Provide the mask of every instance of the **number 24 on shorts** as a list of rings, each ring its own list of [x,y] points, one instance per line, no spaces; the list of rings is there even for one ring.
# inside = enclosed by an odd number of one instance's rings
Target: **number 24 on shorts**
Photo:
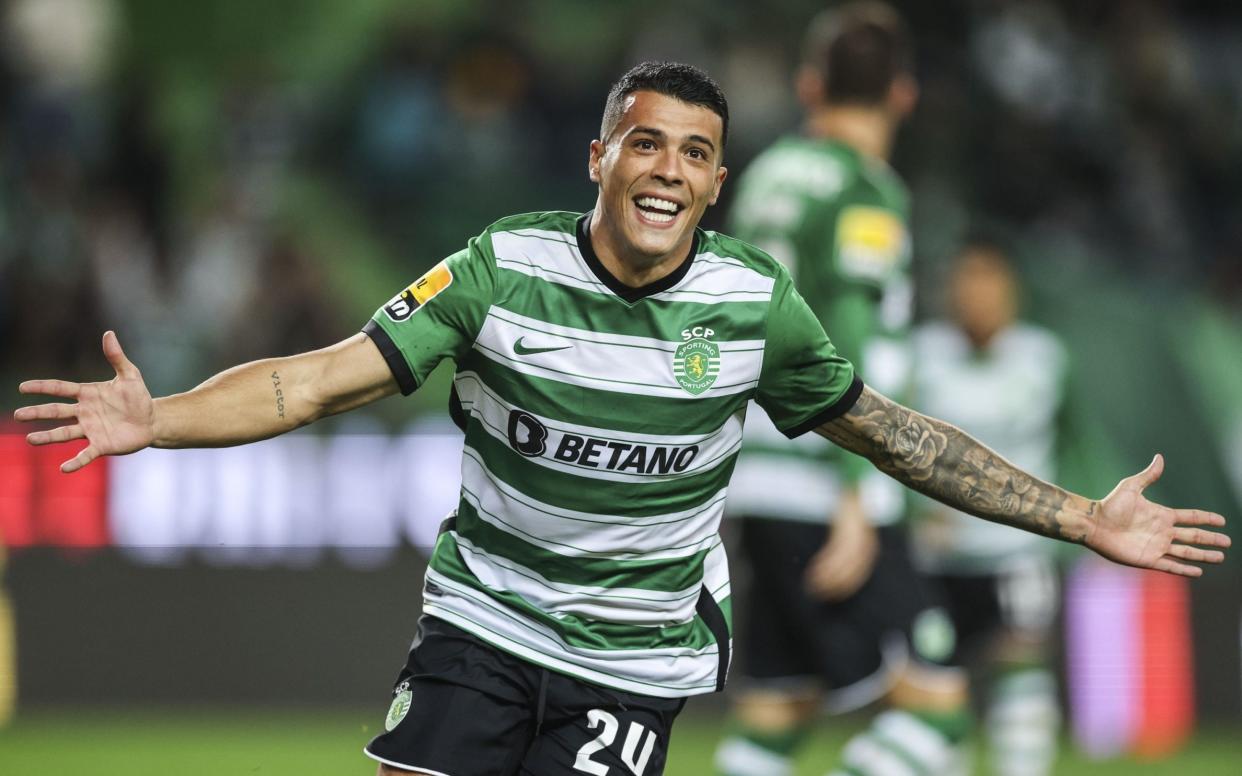
[[[619,723],[615,716],[603,710],[593,709],[587,713],[589,729],[593,730],[602,726],[602,730],[598,736],[585,744],[579,749],[574,765],[574,770],[598,776],[608,776],[610,769],[607,765],[590,759],[592,755],[610,746],[615,740],[619,731]],[[656,734],[637,722],[631,722],[623,745],[621,757],[623,763],[636,776],[642,776],[656,742]]]

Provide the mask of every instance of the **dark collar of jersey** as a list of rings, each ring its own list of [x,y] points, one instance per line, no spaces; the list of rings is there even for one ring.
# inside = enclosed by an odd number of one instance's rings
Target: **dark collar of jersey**
[[[686,276],[698,251],[700,239],[698,227],[695,228],[687,258],[669,274],[653,282],[637,288],[626,285],[614,276],[601,262],[595,252],[590,238],[589,225],[593,211],[588,211],[577,220],[576,236],[579,249],[586,263],[596,277],[614,293],[628,303],[634,303],[645,297],[661,292],[673,287]]]

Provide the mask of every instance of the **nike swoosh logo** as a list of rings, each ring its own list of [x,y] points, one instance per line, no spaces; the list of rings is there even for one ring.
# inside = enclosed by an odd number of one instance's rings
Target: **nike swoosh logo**
[[[530,355],[551,352],[566,349],[572,347],[572,345],[559,346],[555,347],[528,347],[523,344],[524,337],[520,337],[514,344],[513,349],[517,355]]]

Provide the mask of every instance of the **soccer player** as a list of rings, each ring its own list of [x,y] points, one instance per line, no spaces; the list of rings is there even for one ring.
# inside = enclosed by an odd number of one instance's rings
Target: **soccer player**
[[[946,599],[957,632],[958,655],[981,658],[995,672],[989,687],[986,728],[991,772],[997,776],[1044,776],[1051,773],[1056,754],[1060,712],[1048,654],[1060,596],[1052,543],[1032,534],[975,519],[935,502],[919,499],[915,511],[916,556],[922,569],[933,575]],[[951,274],[949,299],[951,319],[922,324],[915,332],[916,394],[919,408],[961,426],[1027,470],[1045,478],[1053,476],[1067,372],[1067,354],[1055,335],[1041,327],[1018,321],[1018,285],[1005,251],[993,243],[971,242],[959,254]]]
[[[67,420],[68,424],[29,435],[34,445],[85,438],[89,444],[61,468],[72,473],[100,456],[150,447],[224,446],[267,438],[396,393],[409,394],[445,357],[456,360],[455,391],[466,430],[461,502],[442,530],[427,571],[419,630],[395,686],[383,732],[365,747],[383,774],[628,774],[654,776],[663,770],[671,725],[687,697],[722,688],[729,660],[729,582],[717,529],[748,400],[754,398],[790,436],[815,430],[921,492],[981,516],[1088,546],[1119,562],[1193,576],[1202,572],[1193,562],[1221,562],[1227,537],[1197,526],[1224,524],[1220,515],[1161,507],[1140,494],[1162,471],[1159,457],[1100,502],[1078,496],[1022,472],[952,426],[915,413],[865,386],[831,342],[776,261],[740,241],[696,228],[726,178],[727,103],[713,80],[689,65],[645,63],[624,74],[608,94],[599,139],[589,144],[588,173],[600,192],[589,213],[546,212],[503,218],[382,306],[361,333],[321,350],[233,367],[187,392],[153,400],[113,333],[105,333],[102,350],[117,375],[108,382],[29,381],[19,390],[76,401],[19,408],[17,420]]]
[[[744,682],[736,697],[731,730],[718,748],[717,769],[728,776],[779,776],[793,772],[793,758],[823,707],[840,713],[885,697],[891,707],[845,747],[842,761],[848,773],[877,774],[891,761],[909,761],[919,773],[947,773],[970,726],[966,674],[948,664],[954,641],[950,620],[914,570],[903,525],[905,505],[901,490],[859,458],[815,438],[793,444],[761,416],[748,420],[745,443],[732,484],[728,513],[741,519],[740,549],[752,570],[747,622],[740,635]],[[912,306],[907,190],[887,162],[896,132],[916,101],[910,36],[899,14],[886,4],[864,1],[838,6],[821,14],[809,26],[795,86],[806,111],[802,133],[780,139],[754,161],[740,181],[730,230],[785,262],[808,305],[830,333],[837,351],[851,360],[874,388],[897,397],[907,392],[910,375],[909,334]]]

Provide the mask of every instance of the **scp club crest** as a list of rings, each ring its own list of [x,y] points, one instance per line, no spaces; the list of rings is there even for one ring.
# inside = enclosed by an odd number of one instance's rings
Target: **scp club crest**
[[[720,351],[718,346],[708,338],[714,335],[713,329],[703,327],[695,327],[681,332],[685,341],[677,347],[673,359],[673,373],[679,385],[691,395],[699,395],[708,389],[716,381],[720,368]]]

